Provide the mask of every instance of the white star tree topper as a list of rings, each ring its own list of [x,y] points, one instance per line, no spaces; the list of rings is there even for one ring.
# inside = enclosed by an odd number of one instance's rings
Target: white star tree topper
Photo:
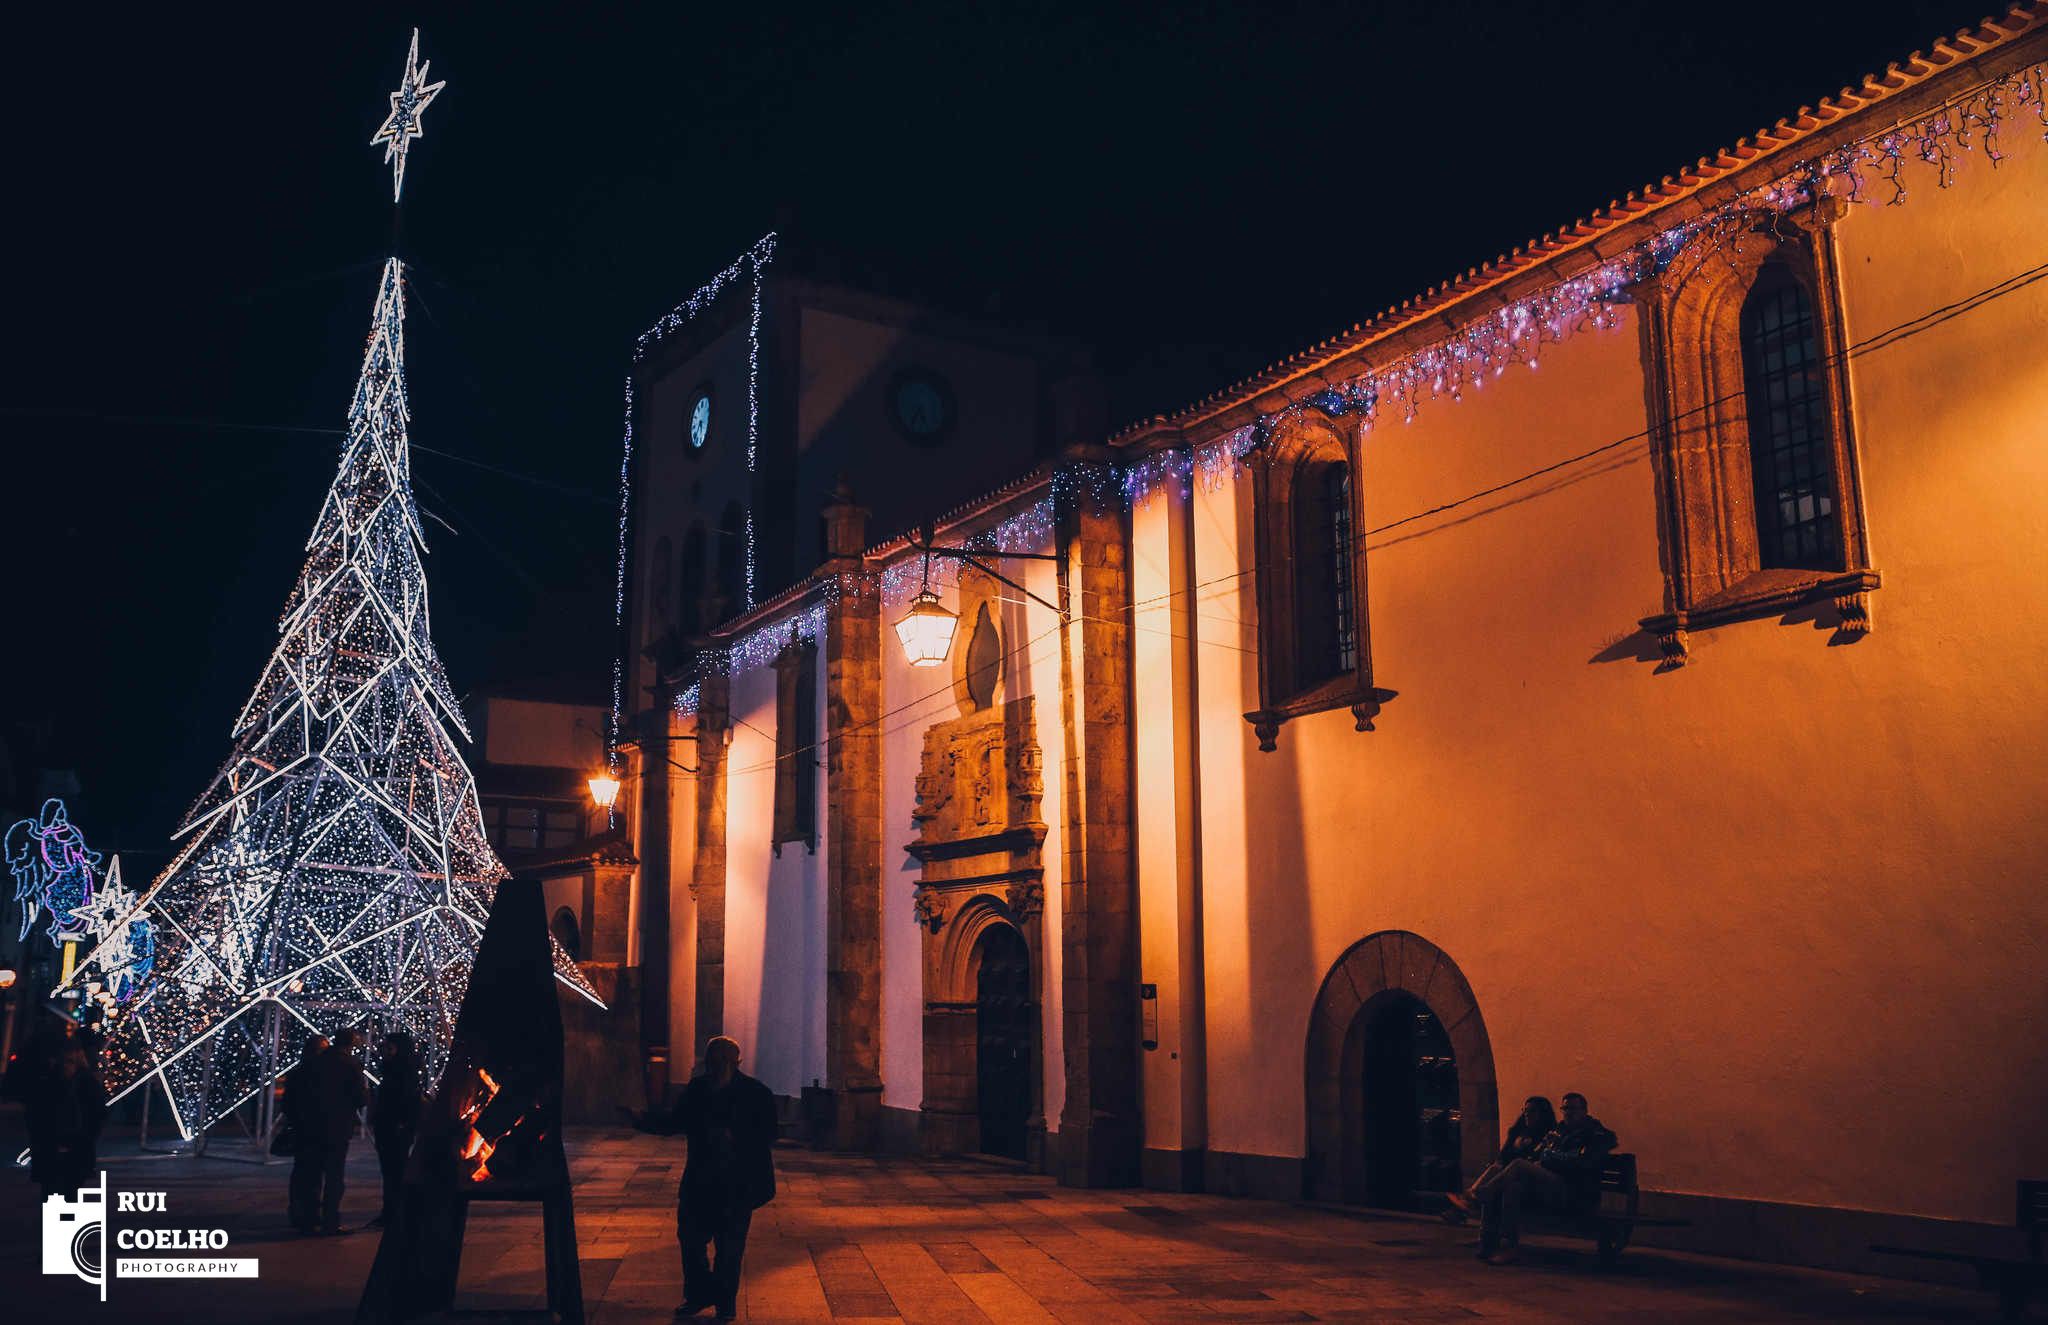
[[[398,90],[390,94],[391,110],[386,120],[370,141],[372,146],[383,144],[387,147],[385,161],[393,166],[393,199],[396,204],[401,193],[408,149],[412,140],[423,137],[422,117],[425,110],[445,84],[445,80],[426,84],[428,65],[418,60],[419,31],[414,28],[405,73]]]

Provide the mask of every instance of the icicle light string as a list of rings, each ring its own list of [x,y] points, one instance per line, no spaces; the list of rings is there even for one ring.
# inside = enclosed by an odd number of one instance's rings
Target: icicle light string
[[[2006,278],[1969,297],[1917,315],[1849,347],[1844,356],[1851,359],[1888,346],[1929,327],[2048,278],[2048,263]],[[1050,495],[989,529],[962,538],[963,543],[998,559],[1006,551],[1026,551],[1044,547],[1050,542],[1055,499]],[[1363,540],[1442,513],[1631,444],[1647,440],[1647,430],[1633,432],[1471,494],[1362,531],[1357,537]],[[922,557],[905,555],[872,576],[890,606],[907,601],[921,583]],[[1129,603],[1138,611],[1187,593],[1237,580],[1252,573],[1251,567],[1242,569]],[[713,668],[729,672],[772,660],[775,651],[758,644],[735,652],[737,667],[724,652],[713,655]],[[787,621],[760,627],[745,638],[751,641],[787,638]],[[934,567],[933,580],[942,586],[957,584],[957,563],[947,560]],[[1708,412],[1739,397],[1740,389],[1694,408],[1689,414]],[[677,707],[685,715],[697,711],[694,685]],[[825,585],[825,602],[834,602],[841,595],[836,585]],[[1186,477],[1185,463],[1175,472]],[[1186,451],[1176,453],[1186,462]]]
[[[751,488],[758,461],[760,341],[764,271],[774,254],[777,236],[772,230],[639,336],[632,356],[635,366],[662,340],[693,322],[745,271],[752,275],[748,336],[748,403],[746,463],[750,491],[744,518],[744,609],[751,610],[755,603],[757,556]],[[631,508],[631,465],[633,445],[634,382],[630,372],[626,380],[620,473],[614,628],[620,645],[612,666],[612,698],[607,745],[607,766],[615,777],[620,771],[619,747],[624,719],[625,657],[624,618]],[[608,826],[617,827],[617,810],[608,810]]]
[[[2009,276],[1967,298],[1919,314],[1848,348],[1848,358],[1891,346],[1913,334],[2048,278],[2048,263]],[[1358,538],[1365,539],[1450,510],[1589,459],[1647,439],[1649,433],[1645,430],[1627,434],[1491,487],[1363,531]],[[1192,596],[1197,603],[1212,601],[1219,595],[1201,595],[1200,591],[1230,584],[1254,573],[1255,568],[1245,567],[1117,606],[1115,618],[1080,612],[1073,619],[1126,625],[1133,629],[1188,643],[1191,637],[1134,623],[1137,615],[1182,596]],[[919,708],[950,693],[950,686],[941,686],[882,713],[866,727]],[[687,717],[698,711],[700,687],[694,683],[677,697],[676,710]],[[1196,618],[1227,628],[1243,628],[1251,623],[1241,617],[1197,613]],[[1257,650],[1209,637],[1193,637],[1193,643],[1249,655]],[[872,578],[879,582],[893,571],[921,566],[922,557],[905,557]],[[1007,656],[1015,657],[1058,630],[1055,625]],[[1709,411],[1735,398],[1740,391],[1697,406],[1697,412]],[[727,770],[730,774],[758,771],[773,764]],[[1022,604],[1025,600],[1002,596],[997,601]],[[822,738],[817,746],[800,748],[797,753],[824,746]],[[902,579],[914,582],[916,575],[905,573]],[[779,627],[762,627],[772,635]]]
[[[1238,480],[1275,430],[1311,409],[1327,417],[1358,416],[1367,430],[1398,409],[1402,422],[1412,422],[1424,402],[1448,396],[1455,402],[1518,363],[1534,370],[1543,346],[1561,343],[1577,332],[1618,328],[1633,284],[1663,271],[1696,239],[1734,240],[1760,212],[1777,217],[1831,195],[1852,202],[1902,206],[1908,196],[1902,169],[1910,159],[1935,166],[1939,188],[1951,187],[1961,154],[1979,149],[1996,166],[2001,125],[2024,109],[2038,119],[2048,141],[2048,66],[2033,65],[1982,86],[1916,118],[1801,161],[1775,178],[1685,222],[1669,227],[1588,272],[1552,284],[1472,321],[1456,332],[1199,445],[1161,451],[1121,465],[1072,467],[1054,472],[1049,495],[984,532],[963,536],[963,546],[989,554],[1042,549],[1052,541],[1063,488],[1084,484],[1098,495],[1112,487],[1133,508],[1169,486],[1186,496],[1196,484],[1209,491]],[[770,661],[788,639],[788,618],[758,628],[706,662],[729,675]],[[882,569],[878,577],[885,604],[905,602],[922,581],[922,559],[902,558]],[[686,304],[648,334],[667,334],[695,312]],[[1868,177],[1874,172],[1893,191],[1881,200],[1869,196]],[[958,569],[949,560],[936,569],[941,585],[958,583]],[[736,278],[748,258],[742,257],[718,277],[714,287]]]
[[[1185,494],[1196,479],[1209,489],[1239,476],[1246,462],[1278,427],[1312,409],[1328,417],[1358,416],[1366,429],[1398,413],[1403,423],[1412,422],[1424,402],[1479,389],[1516,363],[1536,369],[1541,346],[1560,343],[1578,331],[1618,327],[1632,284],[1665,270],[1694,239],[1733,240],[1759,212],[1777,217],[1831,195],[1852,202],[1902,206],[1908,197],[1902,170],[1909,159],[1934,166],[1939,187],[1950,187],[1963,154],[1980,149],[1994,165],[2003,158],[1997,147],[2001,126],[2025,110],[2038,120],[2048,141],[2048,65],[2037,64],[1997,79],[1907,122],[1797,162],[1779,176],[1689,220],[1670,227],[1586,273],[1555,283],[1468,323],[1457,331],[1196,447],[1151,455],[1126,468],[1126,495],[1136,504],[1169,484]],[[1872,199],[1866,178],[1874,171],[1892,190],[1888,197]]]

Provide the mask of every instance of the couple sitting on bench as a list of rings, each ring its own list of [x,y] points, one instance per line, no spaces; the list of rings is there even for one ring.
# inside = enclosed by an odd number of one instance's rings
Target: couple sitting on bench
[[[1529,1097],[1499,1156],[1465,1192],[1449,1194],[1446,1220],[1463,1224],[1476,1207],[1481,1219],[1479,1258],[1495,1265],[1512,1263],[1518,1253],[1521,1211],[1526,1202],[1568,1213],[1582,1213],[1598,1205],[1603,1159],[1616,1146],[1617,1136],[1589,1114],[1584,1096],[1574,1091],[1563,1095],[1563,1118],[1558,1120],[1547,1097]]]

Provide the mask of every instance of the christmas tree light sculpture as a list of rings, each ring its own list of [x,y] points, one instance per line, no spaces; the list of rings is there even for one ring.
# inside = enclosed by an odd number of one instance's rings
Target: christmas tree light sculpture
[[[309,1039],[348,1026],[410,1030],[428,1055],[427,1079],[438,1077],[495,885],[506,873],[485,837],[474,781],[448,729],[469,733],[429,634],[423,536],[410,482],[403,330],[404,269],[395,257],[384,268],[340,464],[307,543],[307,559],[280,623],[280,640],[234,727],[234,753],[186,817],[183,848],[129,914],[149,919],[154,942],[147,975],[136,979],[133,944],[103,944],[88,955],[69,983],[99,982],[128,992],[107,1018],[106,1085],[114,1098],[159,1078],[183,1132],[191,1137],[256,1095],[267,1121],[266,1084],[297,1061]],[[573,961],[555,947],[557,980],[598,1001]]]

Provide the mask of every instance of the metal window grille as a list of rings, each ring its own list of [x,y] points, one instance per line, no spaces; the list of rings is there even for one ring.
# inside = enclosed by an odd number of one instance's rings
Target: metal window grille
[[[1337,462],[1320,465],[1302,474],[1296,489],[1294,565],[1295,569],[1295,685],[1302,689],[1356,669],[1358,654],[1353,568],[1351,493],[1348,464]]]
[[[1357,638],[1353,583],[1351,488],[1348,465],[1334,464],[1324,474],[1324,496],[1329,534],[1326,554],[1330,560],[1330,592],[1329,610],[1332,615],[1335,674],[1356,670],[1357,664]]]
[[[1779,273],[1765,276],[1744,305],[1742,322],[1748,425],[1760,560],[1764,568],[1840,569],[1841,554],[1836,492],[1827,423],[1826,391],[1811,302],[1797,281]]]

